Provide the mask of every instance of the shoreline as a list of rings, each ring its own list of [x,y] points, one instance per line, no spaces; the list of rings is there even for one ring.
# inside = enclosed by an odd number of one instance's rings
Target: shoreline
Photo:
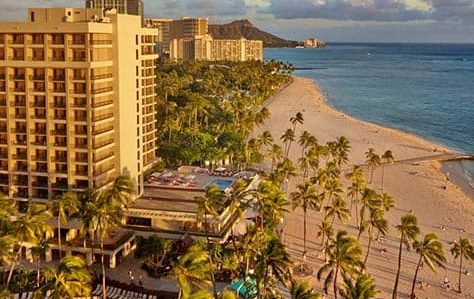
[[[350,142],[351,148],[347,168],[365,163],[365,153],[368,148],[374,148],[378,154],[390,149],[399,162],[384,165],[385,172],[383,190],[381,183],[382,166],[374,171],[374,181],[369,186],[379,192],[388,192],[393,198],[397,207],[386,215],[390,230],[386,240],[382,242],[374,241],[372,253],[366,266],[375,279],[377,287],[380,291],[378,298],[390,298],[397,265],[399,240],[395,227],[400,221],[400,217],[411,212],[417,216],[422,235],[432,232],[437,234],[442,241],[448,260],[447,269],[439,269],[437,273],[426,270],[420,272],[418,278],[431,286],[417,294],[422,298],[474,298],[474,276],[463,276],[464,294],[460,295],[442,288],[442,282],[445,276],[456,282],[458,264],[454,262],[449,252],[452,242],[462,236],[474,238],[474,201],[461,191],[441,170],[441,164],[433,158],[451,152],[448,148],[408,133],[358,119],[337,110],[330,106],[316,84],[310,79],[295,76],[293,83],[277,94],[268,105],[270,116],[263,125],[256,130],[256,134],[266,131],[270,132],[278,143],[282,143],[279,138],[291,124],[287,121],[298,112],[303,113],[304,123],[296,127],[296,135],[300,136],[304,130],[312,134],[323,144],[340,136],[345,136]],[[290,212],[285,219],[283,238],[293,259],[298,262],[302,257],[303,212],[300,208]],[[320,254],[320,240],[317,236],[317,227],[325,217],[316,211],[308,211],[307,262],[317,270],[325,263]],[[415,252],[404,252],[404,264],[400,278],[400,298],[408,298],[413,276],[418,258]],[[353,217],[343,224],[336,223],[336,229],[346,230],[352,235],[357,235],[357,220]],[[296,145],[290,149],[289,158],[295,162],[301,155],[301,149]],[[289,192],[293,192],[302,179],[297,177],[290,179],[288,186]],[[316,291],[322,291],[322,282],[313,277],[312,283]],[[360,240],[364,253],[367,247],[368,238],[364,233]],[[349,184],[346,179],[342,178],[344,193]],[[474,271],[473,265],[466,265],[465,268]]]
[[[360,119],[338,109],[332,105],[327,96],[327,94],[322,88],[316,80],[299,76],[295,76],[293,77],[311,81],[322,98],[320,101],[322,106],[336,114],[339,114],[353,121],[365,124],[381,130],[389,131],[419,143],[425,144],[434,149],[433,156],[440,153],[465,153],[467,152],[456,149],[450,147],[427,139],[414,133],[372,122]],[[446,177],[450,176],[454,179],[448,182],[455,188],[457,188],[469,198],[474,200],[474,189],[463,175],[463,169],[461,166],[455,167],[449,165],[452,161],[439,162],[441,161],[432,161],[437,163],[438,171]]]

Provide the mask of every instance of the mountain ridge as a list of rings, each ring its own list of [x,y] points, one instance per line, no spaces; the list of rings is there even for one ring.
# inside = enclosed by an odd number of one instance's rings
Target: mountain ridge
[[[297,41],[287,40],[279,37],[273,34],[264,31],[260,29],[253,25],[250,21],[246,19],[233,21],[225,24],[209,24],[209,34],[215,39],[234,39],[245,38],[251,40],[262,40],[264,47],[269,48],[295,47],[301,44]]]

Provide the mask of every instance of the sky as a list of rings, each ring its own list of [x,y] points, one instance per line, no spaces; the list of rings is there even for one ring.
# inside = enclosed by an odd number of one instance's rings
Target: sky
[[[457,42],[474,43],[474,0],[144,0],[146,17],[175,18],[183,16],[192,16],[209,17],[211,23],[223,23],[237,19],[248,19],[259,28],[288,39],[301,40],[312,37],[323,39],[330,42]],[[17,21],[26,19],[26,8],[33,7],[67,6],[76,7],[83,7],[86,0],[0,0],[0,21]]]

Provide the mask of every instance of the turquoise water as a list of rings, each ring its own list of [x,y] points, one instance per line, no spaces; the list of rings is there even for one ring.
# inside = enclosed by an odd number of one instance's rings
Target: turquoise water
[[[339,110],[358,118],[411,133],[461,152],[474,153],[474,44],[467,45],[455,44],[330,44],[324,49],[265,49],[265,58],[292,62],[297,68],[310,68],[296,71],[294,74],[314,79],[326,94],[329,103]],[[464,178],[466,184],[474,189],[474,161],[465,161],[457,164],[461,167],[458,174]]]

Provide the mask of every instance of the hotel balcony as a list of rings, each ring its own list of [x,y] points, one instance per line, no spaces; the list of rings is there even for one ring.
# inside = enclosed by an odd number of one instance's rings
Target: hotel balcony
[[[99,127],[98,128],[94,127],[92,133],[94,136],[103,134],[114,130],[114,126],[112,125],[109,126]]]
[[[91,94],[94,95],[110,92],[111,92],[113,91],[113,87],[105,87],[103,88],[92,89],[91,91]]]
[[[97,163],[107,159],[114,156],[115,155],[114,151],[110,151],[103,154],[102,153],[100,154],[94,153],[94,160],[93,158],[94,163]]]
[[[37,110],[35,110],[35,114],[31,115],[31,118],[34,119],[46,119],[46,114],[45,109],[41,109],[43,110],[40,112]]]
[[[31,160],[34,161],[43,162],[47,162],[47,156],[45,155],[35,155],[37,156],[32,156]]]
[[[46,190],[37,190],[33,189],[32,198],[38,199],[42,199],[46,200],[49,199],[49,192]]]
[[[109,139],[98,141],[94,141],[93,145],[93,149],[98,149],[114,143],[113,137]]]
[[[89,188],[89,181],[87,180],[76,180],[76,183],[71,187],[74,189],[79,189],[83,190]]]
[[[8,161],[2,161],[4,160],[0,161],[0,171],[8,171],[9,169]]]
[[[111,113],[106,113],[95,115],[92,117],[92,121],[97,122],[111,118],[114,116],[113,112],[109,112]]]
[[[92,107],[95,108],[104,106],[113,104],[113,99],[108,99],[108,98],[106,99],[94,99],[92,103]]]
[[[58,156],[53,156],[51,159],[52,162],[62,163],[66,163],[67,161],[67,155],[61,155],[63,156],[56,155]]]
[[[26,163],[27,162],[17,162],[17,164],[13,167],[13,171],[16,172],[26,172],[28,171],[28,167]]]
[[[56,173],[62,174],[66,174],[68,173],[68,169],[66,165],[60,164],[56,164]]]
[[[26,152],[24,153],[20,153],[12,155],[13,160],[22,160],[26,161],[27,159],[27,154]]]
[[[96,74],[98,75],[93,75],[91,76],[91,80],[97,80],[108,79],[113,77],[113,74]]]
[[[35,128],[37,129],[32,129],[30,130],[30,134],[35,135],[44,135],[48,134],[46,132],[46,128]]]
[[[36,165],[32,167],[32,172],[34,172],[47,173],[48,171],[47,163],[36,163]]]

